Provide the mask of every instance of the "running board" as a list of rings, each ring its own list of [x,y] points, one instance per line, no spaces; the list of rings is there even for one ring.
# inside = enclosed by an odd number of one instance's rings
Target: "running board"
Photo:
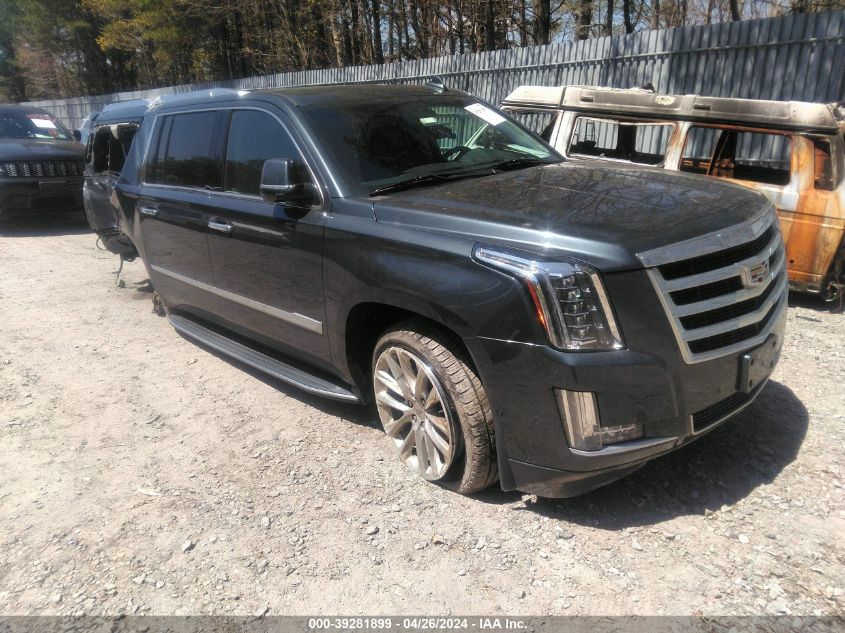
[[[311,393],[328,398],[350,402],[361,402],[358,397],[346,388],[287,364],[215,332],[187,318],[172,314],[167,317],[171,325],[179,332],[189,338],[273,377]]]

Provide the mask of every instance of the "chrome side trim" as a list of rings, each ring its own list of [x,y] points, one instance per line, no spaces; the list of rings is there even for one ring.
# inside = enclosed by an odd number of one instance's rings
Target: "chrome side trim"
[[[636,255],[647,268],[706,255],[740,245],[753,240],[765,230],[775,216],[773,205],[769,202],[755,217],[740,224],[729,227],[667,246],[661,247],[640,253]]]
[[[318,334],[323,334],[323,326],[322,322],[300,314],[290,312],[250,299],[183,275],[159,266],[150,264],[150,268],[162,274],[194,287],[274,317]]]
[[[587,457],[604,457],[614,455],[625,454],[644,449],[659,446],[664,446],[668,449],[679,441],[677,436],[664,437],[649,438],[608,445],[599,450],[593,451],[586,451],[577,449],[569,448],[570,452],[577,455]]]

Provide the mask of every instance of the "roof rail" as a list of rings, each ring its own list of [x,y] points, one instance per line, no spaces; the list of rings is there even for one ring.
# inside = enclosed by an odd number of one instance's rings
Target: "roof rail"
[[[163,105],[169,105],[192,101],[192,100],[205,99],[223,96],[240,96],[248,93],[248,90],[239,90],[227,88],[211,88],[213,89],[198,90],[181,93],[177,93],[158,96],[150,101],[149,106],[151,110],[155,109]]]
[[[130,99],[132,100],[127,100],[112,102],[103,106],[100,112],[101,114],[110,112],[114,110],[122,109],[131,107],[148,106],[150,102],[150,99]]]

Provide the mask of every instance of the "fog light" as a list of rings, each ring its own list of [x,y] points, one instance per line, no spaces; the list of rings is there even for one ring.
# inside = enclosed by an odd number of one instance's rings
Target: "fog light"
[[[560,412],[563,418],[567,440],[571,448],[586,451],[598,451],[605,445],[628,441],[641,438],[643,434],[643,428],[641,424],[632,424],[609,427],[601,427],[595,393],[554,389]]]

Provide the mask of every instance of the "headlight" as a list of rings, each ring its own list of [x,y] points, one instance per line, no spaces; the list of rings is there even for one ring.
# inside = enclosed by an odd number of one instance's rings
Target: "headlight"
[[[499,270],[510,273],[524,282],[533,304],[537,320],[547,334],[551,344],[558,348],[569,351],[609,350],[622,349],[623,343],[599,275],[595,269],[579,262],[561,260],[549,262],[533,258],[531,254],[478,244],[474,247],[473,255],[476,260]]]

